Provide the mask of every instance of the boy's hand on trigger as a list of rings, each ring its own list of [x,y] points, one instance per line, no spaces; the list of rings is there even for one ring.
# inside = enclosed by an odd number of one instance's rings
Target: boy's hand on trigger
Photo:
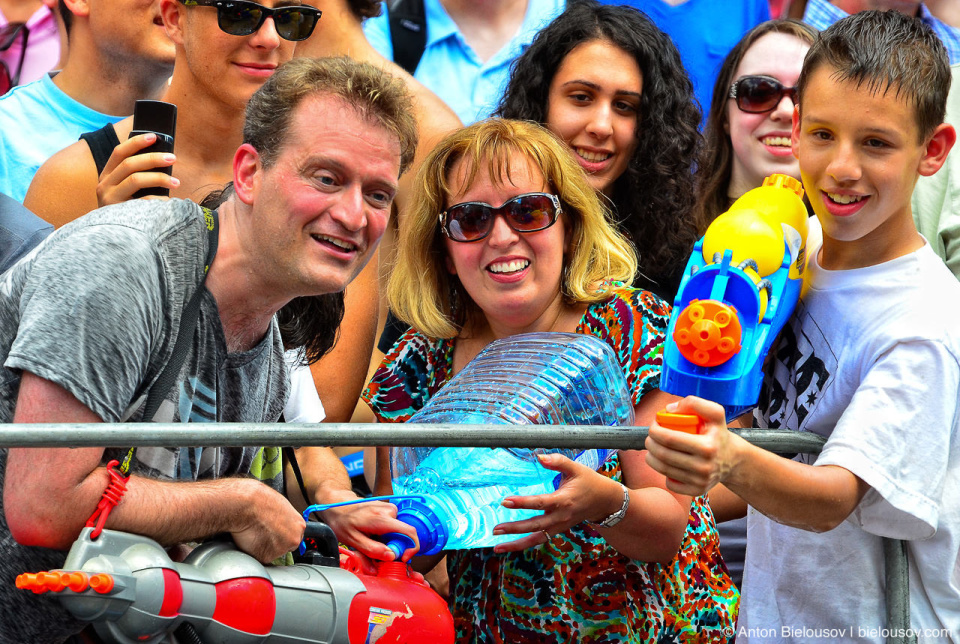
[[[645,446],[648,451],[646,461],[653,469],[667,477],[667,488],[673,492],[694,496],[702,495],[723,481],[736,464],[737,442],[740,438],[727,430],[724,410],[719,404],[689,395],[684,400],[668,404],[665,410],[671,413],[694,414],[703,419],[703,428],[699,435],[668,429],[653,420]]]

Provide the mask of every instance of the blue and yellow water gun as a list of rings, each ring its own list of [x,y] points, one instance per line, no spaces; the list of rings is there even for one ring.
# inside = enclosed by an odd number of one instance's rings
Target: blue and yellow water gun
[[[763,361],[777,335],[792,313],[800,296],[806,260],[807,211],[803,201],[803,189],[799,181],[786,175],[775,174],[766,178],[761,187],[749,191],[734,202],[730,209],[715,219],[695,246],[687,265],[675,300],[664,351],[661,390],[680,396],[695,395],[724,405],[729,420],[757,405],[761,385]]]

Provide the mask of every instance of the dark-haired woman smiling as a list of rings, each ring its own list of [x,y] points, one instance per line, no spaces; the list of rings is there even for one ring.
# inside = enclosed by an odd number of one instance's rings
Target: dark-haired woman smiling
[[[693,176],[702,139],[698,129],[701,115],[694,98],[693,89],[674,43],[642,13],[627,6],[604,6],[591,1],[577,1],[539,33],[525,53],[515,63],[507,89],[497,112],[500,117],[536,121],[560,136],[574,152],[578,162],[587,173],[592,186],[607,197],[619,228],[638,249],[639,263],[633,285],[652,291],[671,303],[698,232],[692,218],[695,195]]]

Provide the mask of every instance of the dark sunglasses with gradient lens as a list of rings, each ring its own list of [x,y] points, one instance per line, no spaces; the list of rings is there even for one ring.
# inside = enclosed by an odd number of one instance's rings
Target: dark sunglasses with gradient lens
[[[512,198],[499,207],[480,202],[466,202],[451,206],[439,216],[441,228],[447,237],[456,242],[475,242],[483,239],[491,232],[496,216],[501,215],[512,229],[521,233],[530,233],[543,230],[553,225],[562,211],[559,198],[555,195],[546,193],[527,193]]]
[[[736,100],[737,107],[742,111],[748,113],[762,113],[774,110],[786,94],[796,105],[796,87],[787,87],[775,78],[761,75],[743,76],[731,85],[728,97]]]
[[[280,37],[290,41],[303,41],[312,34],[322,12],[314,7],[306,5],[293,5],[270,8],[257,3],[244,0],[179,0],[186,6],[196,6],[213,7],[217,8],[218,26],[223,32],[237,36],[248,36],[258,31],[268,17],[273,18],[276,30]]]
[[[18,84],[23,66],[29,35],[29,31],[24,23],[9,23],[0,28],[0,53],[11,51],[16,53],[15,63],[9,66],[6,61],[0,60],[0,95],[4,94]]]

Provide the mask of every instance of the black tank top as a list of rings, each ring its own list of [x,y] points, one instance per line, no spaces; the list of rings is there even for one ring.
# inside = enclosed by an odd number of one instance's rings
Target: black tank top
[[[120,144],[120,142],[113,124],[109,123],[103,127],[95,131],[81,134],[79,138],[87,142],[92,154],[97,167],[97,171],[98,177],[102,172],[114,148]]]

